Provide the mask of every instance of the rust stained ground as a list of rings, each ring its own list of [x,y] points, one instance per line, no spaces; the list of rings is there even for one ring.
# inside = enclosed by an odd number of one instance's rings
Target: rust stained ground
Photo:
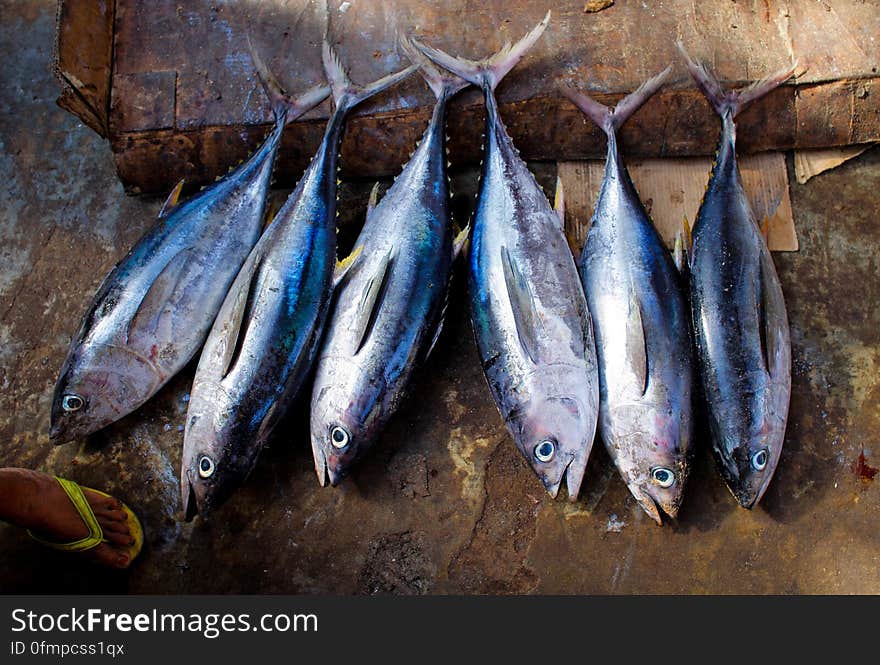
[[[0,525],[0,592],[516,593],[880,593],[880,481],[867,481],[854,472],[862,451],[867,465],[880,467],[880,293],[877,215],[880,187],[880,149],[791,190],[802,251],[776,257],[790,313],[794,354],[793,393],[787,440],[776,477],[758,510],[739,509],[717,476],[704,445],[678,522],[660,529],[641,512],[597,445],[586,479],[584,497],[575,505],[550,499],[515,450],[495,410],[479,368],[458,275],[446,332],[400,413],[356,475],[337,489],[320,489],[312,467],[303,407],[294,410],[244,488],[208,522],[178,522],[177,476],[191,366],[141,410],[84,443],[54,448],[46,436],[52,387],[72,333],[101,278],[150,224],[161,202],[126,197],[115,175],[108,145],[53,104],[58,91],[49,74],[53,20],[51,1],[0,1],[0,242],[0,463],[56,472],[119,495],[142,516],[148,541],[142,557],[127,573],[106,573],[29,541],[21,531]],[[369,183],[345,186],[347,224],[362,214]],[[459,210],[475,187],[471,172],[456,177]],[[552,183],[552,168],[541,167],[540,179]]]

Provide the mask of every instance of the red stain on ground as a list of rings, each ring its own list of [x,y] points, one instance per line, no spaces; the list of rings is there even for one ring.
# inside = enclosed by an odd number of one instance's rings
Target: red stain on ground
[[[857,461],[853,466],[854,473],[862,480],[866,482],[872,481],[880,469],[871,466],[866,463],[864,451],[862,451]]]

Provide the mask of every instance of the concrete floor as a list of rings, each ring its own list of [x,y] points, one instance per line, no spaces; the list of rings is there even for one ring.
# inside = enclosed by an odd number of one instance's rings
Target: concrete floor
[[[42,469],[111,491],[129,503],[141,516],[148,534],[145,552],[128,573],[108,573],[36,545],[19,530],[0,525],[0,592],[272,593],[880,593],[880,484],[858,474],[860,454],[870,466],[880,466],[880,299],[877,211],[880,188],[880,149],[791,190],[802,251],[776,257],[790,315],[794,350],[793,393],[787,441],[776,476],[760,507],[750,513],[737,507],[702,448],[678,522],[659,528],[636,506],[599,445],[595,449],[579,504],[551,500],[516,451],[496,411],[481,374],[458,278],[446,332],[413,388],[413,395],[355,476],[337,489],[319,488],[313,471],[303,408],[295,409],[241,491],[207,522],[180,523],[177,477],[191,367],[141,410],[84,443],[53,448],[47,436],[51,391],[70,339],[100,279],[150,225],[161,202],[128,198],[117,181],[108,145],[53,103],[58,91],[48,72],[55,5],[48,0],[0,0],[0,301],[0,464]],[[348,188],[352,219],[362,210],[368,186]],[[460,177],[463,190],[475,186],[466,174]]]

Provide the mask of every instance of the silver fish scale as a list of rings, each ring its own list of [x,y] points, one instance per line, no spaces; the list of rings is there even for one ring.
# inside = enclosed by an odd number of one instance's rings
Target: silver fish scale
[[[576,497],[593,440],[598,408],[598,381],[592,332],[583,291],[560,221],[531,174],[514,149],[509,135],[498,117],[492,93],[487,89],[487,141],[470,258],[470,283],[472,318],[483,368],[498,407],[520,451],[554,497],[567,470],[569,496]],[[536,445],[549,438],[557,448],[550,462],[539,461],[535,455]]]
[[[265,441],[300,388],[313,361],[319,337],[329,305],[336,257],[335,208],[336,152],[346,113],[337,109],[330,121],[321,145],[309,168],[254,248],[229,291],[208,338],[197,369],[187,415],[181,476],[181,485],[187,517],[196,509],[204,514],[223,502],[248,476]],[[212,471],[208,479],[200,474],[200,464],[209,459]]]
[[[694,377],[688,306],[683,283],[670,255],[648,217],[620,159],[612,131],[609,142],[605,176],[580,262],[585,292],[594,324],[600,376],[600,434],[627,487],[651,517],[661,522],[658,506],[674,518],[680,506],[689,469],[692,429],[692,388]],[[659,484],[651,474],[658,469],[668,470],[674,480],[668,488]]]
[[[232,281],[259,236],[274,159],[284,121],[283,115],[260,149],[237,170],[171,210],[134,247],[103,282],[73,342],[57,383],[52,413],[53,435],[68,438],[90,434],[139,407],[189,362],[203,342]],[[61,407],[64,395],[81,395],[86,406],[70,414]]]
[[[211,331],[197,369],[187,415],[180,478],[185,519],[210,512],[228,498],[249,475],[261,449],[308,376],[314,360],[334,288],[344,271],[336,271],[336,197],[338,152],[347,114],[353,107],[413,72],[414,66],[386,76],[364,87],[352,85],[326,39],[321,56],[334,94],[335,109],[327,125],[320,146],[309,167],[248,258],[230,290]]]
[[[727,114],[723,119],[721,145],[709,186],[695,224],[691,276],[696,344],[709,416],[713,451],[719,468],[732,493],[743,506],[751,507],[759,501],[769,485],[780,456],[784,438],[791,390],[791,355],[789,327],[782,290],[771,256],[743,190],[735,155],[735,128],[731,117]],[[767,452],[763,469],[753,467],[754,456],[762,451]]]
[[[449,214],[443,126],[446,98],[439,101],[420,145],[396,181],[369,215],[356,243],[361,262],[338,290],[316,371],[311,410],[311,440],[319,482],[337,484],[355,462],[369,449],[401,400],[419,357],[423,356],[437,329],[451,271],[453,246]],[[350,442],[341,449],[333,446],[329,438],[333,427],[343,427]]]

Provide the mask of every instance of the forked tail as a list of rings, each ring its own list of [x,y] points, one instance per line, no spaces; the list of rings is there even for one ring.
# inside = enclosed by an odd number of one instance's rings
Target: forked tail
[[[691,75],[715,110],[722,118],[729,113],[732,118],[753,102],[767,94],[789,79],[794,73],[797,67],[797,61],[788,67],[754,83],[747,87],[740,90],[726,90],[712,73],[702,64],[691,58],[679,40],[677,46],[685,60]]]
[[[400,71],[381,78],[365,86],[358,86],[350,80],[337,55],[325,37],[323,44],[322,56],[325,72],[331,88],[337,112],[345,112],[363,101],[402,80],[411,74],[419,66],[414,64]]]
[[[507,73],[513,68],[543,33],[549,23],[551,14],[549,10],[544,19],[519,41],[512,46],[509,41],[495,54],[483,60],[475,61],[454,57],[440,50],[420,43],[414,40],[415,46],[430,59],[445,69],[476,85],[494,90]]]
[[[645,82],[638,88],[623,99],[612,109],[604,105],[585,94],[564,86],[562,91],[572,102],[609,136],[613,134],[651,97],[660,89],[668,77],[672,69],[671,65],[664,70]]]
[[[322,84],[314,87],[295,97],[286,92],[284,88],[259,55],[248,35],[248,41],[251,57],[254,63],[258,76],[271,103],[276,120],[281,120],[282,124],[296,119],[320,103],[329,96],[331,90],[328,85]]]
[[[417,49],[409,37],[402,35],[399,39],[400,46],[404,53],[411,62],[419,67],[420,73],[438,99],[447,98],[471,84],[453,72],[439,70],[422,52]]]

